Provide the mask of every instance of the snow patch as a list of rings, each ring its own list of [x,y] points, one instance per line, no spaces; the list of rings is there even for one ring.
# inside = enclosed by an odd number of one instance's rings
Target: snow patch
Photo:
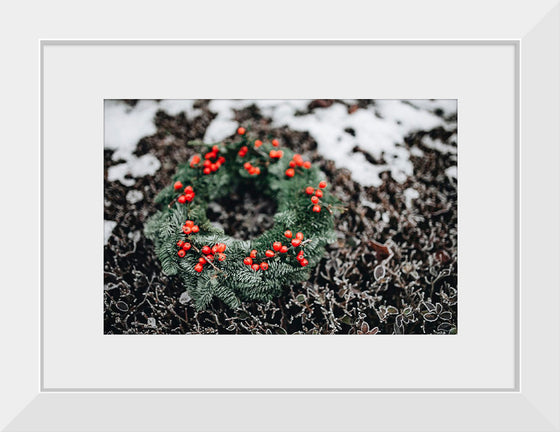
[[[104,245],[107,245],[110,237],[112,234],[113,229],[117,226],[117,222],[113,221],[104,220]]]
[[[376,100],[375,105],[366,109],[359,109],[349,115],[347,105],[337,102],[327,108],[314,109],[311,113],[303,115],[294,115],[299,111],[305,110],[311,101],[307,100],[212,100],[208,108],[217,115],[208,128],[204,139],[207,143],[220,141],[234,134],[238,124],[235,120],[235,111],[255,104],[260,110],[262,115],[271,118],[273,126],[278,127],[287,126],[294,130],[309,132],[318,144],[318,149],[326,158],[334,160],[339,167],[344,167],[350,170],[355,181],[367,186],[379,186],[382,182],[380,175],[383,171],[389,171],[396,181],[403,182],[413,173],[413,166],[410,160],[410,153],[404,146],[404,138],[414,131],[421,130],[430,130],[439,126],[448,126],[448,122],[432,112],[439,108],[448,115],[456,113],[456,101],[388,100]],[[374,165],[368,161],[363,152],[367,152],[375,158],[385,160],[385,164]],[[352,128],[354,135],[345,131]],[[355,151],[358,147],[362,151]]]
[[[142,192],[141,192],[137,190],[131,190],[127,193],[126,198],[129,203],[134,204],[142,200],[143,200],[144,196],[143,196]]]
[[[108,177],[110,181],[119,181],[126,186],[132,186],[135,182],[130,176],[137,178],[147,175],[153,175],[161,166],[158,160],[153,155],[145,155],[138,157],[133,155],[138,143],[143,137],[153,135],[157,130],[154,121],[157,111],[162,110],[171,115],[176,115],[183,111],[190,118],[196,117],[201,111],[194,108],[195,100],[164,100],[160,102],[152,100],[139,100],[133,108],[122,101],[106,100],[104,107],[105,148],[115,150],[111,158],[115,161],[124,160],[124,163],[109,168]]]
[[[446,144],[438,138],[434,140],[428,135],[422,136],[422,144],[431,149],[437,150],[439,152],[445,154],[449,153],[452,154],[457,154],[457,147],[450,145]]]
[[[419,198],[419,192],[416,190],[412,188],[408,188],[403,191],[403,194],[405,199],[405,203],[406,207],[411,208],[412,206],[412,201],[415,199]]]
[[[147,154],[137,157],[132,154],[127,162],[109,167],[108,172],[108,181],[119,181],[126,186],[134,186],[135,181],[132,177],[138,178],[147,175],[154,175],[161,166],[161,164],[157,158],[150,154]]]
[[[191,301],[191,297],[187,291],[185,291],[180,295],[179,299],[179,303],[183,305],[185,305],[187,304]]]
[[[451,179],[457,179],[457,166],[450,166],[445,170],[445,174]]]
[[[347,104],[336,102],[328,108],[316,108],[310,113],[302,115],[296,114],[306,110],[311,100],[211,100],[208,107],[216,116],[207,129],[203,140],[207,143],[219,142],[233,135],[239,126],[235,118],[235,111],[254,105],[258,107],[262,115],[272,119],[272,126],[279,127],[287,126],[294,130],[308,132],[318,144],[318,149],[326,158],[334,160],[338,166],[349,169],[354,180],[366,186],[378,186],[382,183],[381,173],[387,170],[396,181],[403,182],[414,173],[410,155],[422,156],[421,150],[407,150],[404,144],[405,137],[416,131],[422,130],[427,131],[441,126],[448,129],[455,127],[456,122],[444,120],[457,114],[457,100],[376,100],[374,104],[366,109],[361,108],[349,114]],[[121,101],[105,101],[105,147],[115,150],[112,160],[125,162],[109,168],[109,180],[118,181],[127,186],[132,186],[135,182],[133,178],[154,174],[160,167],[159,161],[151,155],[137,157],[133,154],[140,139],[156,132],[154,121],[155,113],[161,109],[173,116],[183,111],[189,118],[197,116],[202,112],[194,107],[195,100],[141,100],[132,108]],[[457,148],[425,137],[425,146],[447,153],[457,153]],[[366,154],[385,162],[374,165],[366,158]]]

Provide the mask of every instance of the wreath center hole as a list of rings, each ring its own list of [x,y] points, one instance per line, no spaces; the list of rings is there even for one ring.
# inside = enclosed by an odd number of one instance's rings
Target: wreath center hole
[[[227,235],[236,239],[243,240],[251,240],[268,230],[271,229],[274,223],[274,216],[277,211],[277,203],[267,195],[258,192],[252,189],[246,189],[242,190],[236,190],[227,196],[208,203],[207,216],[213,225],[221,227]]]

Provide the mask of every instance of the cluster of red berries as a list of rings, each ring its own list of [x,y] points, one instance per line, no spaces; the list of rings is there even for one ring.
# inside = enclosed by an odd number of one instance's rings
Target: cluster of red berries
[[[261,171],[259,167],[257,167],[253,166],[250,162],[247,162],[243,165],[245,170],[251,175],[259,175]]]
[[[291,244],[294,248],[300,246],[304,238],[303,233],[297,232],[294,237],[290,230],[284,231],[284,236],[289,239],[291,239]],[[302,267],[308,266],[308,260],[304,258],[304,251],[300,250],[296,256],[296,258]]]
[[[199,226],[194,224],[194,221],[190,220],[187,220],[183,225],[182,229],[184,234],[189,235],[194,233],[198,233],[200,230]]]
[[[295,168],[300,167],[304,168],[305,169],[310,169],[311,167],[311,162],[307,161],[304,161],[301,155],[299,154],[294,154],[293,158],[292,159],[289,163],[289,167],[286,171],[285,173],[287,177],[292,177],[296,174]]]
[[[319,187],[318,189],[312,188],[314,187],[308,186],[305,190],[306,194],[311,195],[311,201],[314,205],[313,206],[312,211],[315,212],[319,213],[321,211],[321,207],[319,204],[320,200],[323,196],[323,192],[321,189],[327,188],[327,184],[324,180],[319,183]]]
[[[188,185],[190,186],[185,187],[182,194],[177,198],[177,201],[182,204],[186,203],[187,202],[192,202],[196,194],[195,193],[192,187],[193,186]],[[176,191],[182,189],[183,185],[180,181],[176,181],[174,184],[174,188]]]
[[[241,158],[245,157],[248,151],[248,147],[246,146],[242,146],[238,152],[238,154]]]
[[[283,156],[283,151],[281,150],[271,150],[269,153],[270,158],[275,159],[281,159]]]
[[[264,252],[265,257],[261,260],[260,264],[254,261],[258,258],[258,251],[254,249],[251,251],[248,257],[244,258],[243,263],[251,267],[254,271],[263,270],[267,270],[269,267],[268,263],[262,260],[270,259],[276,256],[276,253],[284,254],[289,251],[289,246],[283,245],[281,241],[277,241],[272,244],[272,250],[269,249]],[[294,237],[290,230],[284,231],[284,236],[289,240],[293,248],[300,246],[304,238],[303,232],[297,232]],[[308,260],[304,258],[304,251],[302,249],[297,253],[296,258],[302,267],[308,266]]]
[[[223,243],[218,243],[211,247],[207,245],[203,246],[200,251],[204,255],[199,258],[198,262],[195,266],[195,271],[202,272],[204,265],[207,263],[213,262],[216,258],[219,261],[224,261],[226,258],[226,254],[222,252],[226,251],[226,245]]]
[[[205,160],[203,163],[203,173],[207,175],[213,172],[216,172],[220,167],[226,160],[223,156],[218,156],[219,151],[219,147],[216,145],[214,145],[211,151],[205,154]]]
[[[268,270],[269,266],[268,263],[264,262],[264,261],[260,263],[260,264],[253,261],[253,260],[257,259],[257,254],[258,254],[257,250],[252,250],[249,257],[244,258],[244,261],[243,259],[244,264],[250,266],[254,271],[263,270],[263,271]],[[272,256],[274,256],[274,253],[272,253]],[[266,251],[269,252],[273,252],[271,251]]]

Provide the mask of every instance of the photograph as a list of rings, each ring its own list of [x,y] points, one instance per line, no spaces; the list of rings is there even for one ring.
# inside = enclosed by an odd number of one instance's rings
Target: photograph
[[[178,99],[104,99],[104,106],[104,238],[104,280],[103,331],[105,335],[131,334],[390,335],[458,335],[458,105],[456,99],[316,99],[312,100]]]

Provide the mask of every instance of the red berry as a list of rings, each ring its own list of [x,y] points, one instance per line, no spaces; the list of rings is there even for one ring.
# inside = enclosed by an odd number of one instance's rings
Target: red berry
[[[303,233],[299,232],[297,234],[296,232],[295,238],[301,240],[305,239],[304,238],[304,237]]]
[[[304,258],[304,259],[301,260],[300,263],[302,267],[303,267],[307,266],[309,262],[308,261],[308,260]]]
[[[214,256],[210,254],[206,256],[205,259],[209,262],[215,261],[214,260]]]
[[[281,242],[277,242],[279,241],[273,243],[273,247],[274,251],[278,251],[280,250],[282,246]]]
[[[209,152],[205,154],[205,159],[209,161],[209,160],[214,158],[216,157],[215,153],[211,152]]]
[[[196,225],[195,224],[192,228],[192,232],[195,233],[199,232],[199,227]]]
[[[246,162],[245,164],[244,162],[244,166],[243,164],[245,170],[250,170],[248,169],[252,168],[252,166],[250,162]]]
[[[191,220],[187,220],[184,225],[191,228],[194,226],[194,222]]]
[[[181,182],[180,181],[176,181],[174,184],[174,189],[177,190],[181,189],[183,186]]]
[[[192,230],[190,227],[185,226],[184,225],[182,229],[183,231],[186,235],[187,235],[191,234]]]
[[[187,193],[189,194],[185,194],[184,196],[187,202],[192,202],[192,201],[194,198],[195,194],[193,193]]]
[[[240,127],[237,129],[237,133],[240,135],[244,135],[246,133],[246,129],[244,127]]]
[[[318,205],[314,205],[312,211],[318,213],[321,211],[321,207]]]
[[[292,177],[296,174],[295,173],[294,169],[290,168],[288,169],[287,169],[285,173],[287,177]]]
[[[272,141],[272,145],[275,147],[278,147],[279,145],[279,141],[277,139],[273,139]]]
[[[198,260],[201,265],[203,265],[207,262],[205,257],[200,257],[199,260]]]
[[[180,195],[177,199],[178,202],[182,204],[184,204],[186,201],[187,200],[185,195]]]
[[[269,153],[270,158],[276,158],[277,156],[277,151],[273,150],[272,149]]]
[[[252,250],[250,253],[250,257],[254,259],[257,258],[257,252],[258,254],[257,250]]]
[[[317,204],[319,202],[319,198],[317,196],[313,196],[311,197],[311,201],[313,204]]]
[[[225,245],[227,244],[222,243],[218,243],[218,252],[222,253],[223,252],[225,251],[227,246]]]
[[[310,169],[311,167],[311,162],[307,161],[306,160],[303,164],[303,167],[306,169]]]
[[[260,267],[258,263],[257,265],[256,263],[251,266],[251,267],[254,271],[258,271]]]
[[[206,175],[211,173],[211,169],[208,167],[203,169],[203,173],[206,174]]]
[[[223,253],[218,253],[218,260],[220,261],[224,261],[226,259],[226,255]]]
[[[197,164],[201,161],[201,157],[197,154],[198,155],[194,155],[191,160],[191,167]]]
[[[252,265],[252,261],[253,262],[251,257],[246,257],[243,262],[244,262],[245,265]]]
[[[179,257],[183,258],[185,255],[185,251],[181,249],[181,251],[180,249],[177,253]]]
[[[193,190],[192,186],[188,185],[190,186],[185,187],[184,192],[186,194],[188,193],[192,193],[193,191]]]
[[[220,164],[222,164],[226,161],[225,157],[221,156],[219,157],[217,162]]]
[[[183,246],[185,242],[183,240],[179,240],[177,243],[178,248],[179,247],[182,247]]]
[[[280,253],[287,253],[288,251],[288,247],[284,245],[283,245],[280,250]]]
[[[300,261],[304,258],[304,254],[303,251],[300,251],[296,257],[297,260]]]
[[[323,196],[323,191],[319,189],[315,192],[315,196],[319,197],[317,198],[322,198]]]
[[[217,171],[219,167],[218,164],[214,163],[212,164],[211,164],[210,168],[212,172],[213,172]]]
[[[268,265],[266,262],[262,262],[260,265],[261,270],[263,270],[263,271],[267,270],[269,266]]]
[[[205,160],[203,164],[204,169],[205,168],[209,168],[211,164],[211,161],[207,160]]]
[[[299,154],[294,154],[293,159],[297,166],[302,166],[303,164],[303,159],[301,155]]]
[[[281,150],[277,151],[276,155],[277,154],[276,158],[277,157],[279,159],[283,157],[283,152],[284,151]]]
[[[299,239],[292,239],[291,243],[293,247],[297,247],[301,244],[301,240]]]
[[[271,250],[266,250],[265,255],[267,257],[271,258],[275,256],[275,253]]]
[[[212,248],[212,253],[214,254],[218,252],[217,244],[216,246],[215,244]]]
[[[254,142],[254,146],[257,148],[258,148],[263,144],[261,140],[257,140]]]
[[[187,242],[182,245],[182,249],[186,251],[190,250],[192,246],[190,243]]]
[[[293,160],[289,162],[289,167],[291,168],[295,168],[296,166],[296,164]]]
[[[290,230],[286,230],[284,233],[284,236],[289,239],[292,238],[292,232]]]
[[[319,187],[323,189],[327,187],[327,183],[325,181],[321,181],[319,184]]]
[[[206,255],[210,254],[211,252],[211,248],[208,246],[203,246],[201,250],[202,253]]]
[[[305,191],[308,195],[313,195],[315,191],[314,187],[308,186]]]
[[[216,145],[215,144],[212,148],[212,151],[217,154],[219,151],[219,147]]]
[[[196,264],[194,268],[195,270],[195,271],[199,272],[199,273],[203,271],[203,265],[199,263],[200,264]]]

